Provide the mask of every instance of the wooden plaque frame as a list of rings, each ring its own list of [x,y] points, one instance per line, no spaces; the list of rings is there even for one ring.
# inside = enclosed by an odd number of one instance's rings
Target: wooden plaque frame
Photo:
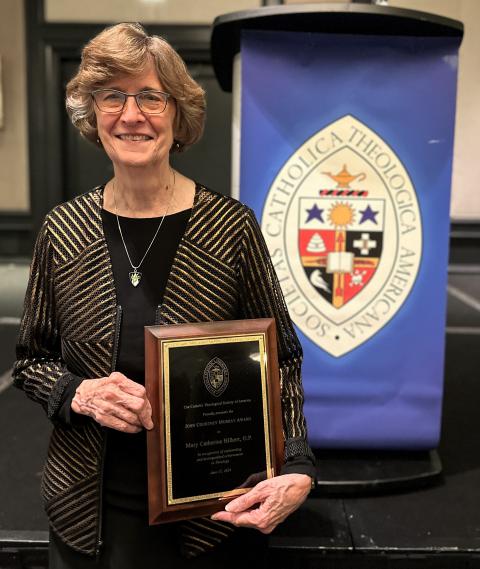
[[[174,448],[170,438],[169,399],[173,384],[169,382],[169,350],[179,347],[212,344],[225,344],[258,341],[260,360],[264,430],[265,438],[266,478],[277,476],[284,461],[284,446],[280,397],[280,389],[275,320],[270,318],[258,319],[167,325],[145,327],[146,383],[147,396],[151,404],[154,427],[147,435],[149,515],[149,525],[209,515],[223,509],[227,503],[240,494],[248,491],[250,487],[232,488],[227,491],[216,491],[213,487],[211,493],[180,500],[172,500],[172,482],[174,475],[171,458]],[[195,467],[191,465],[191,475],[195,476]]]

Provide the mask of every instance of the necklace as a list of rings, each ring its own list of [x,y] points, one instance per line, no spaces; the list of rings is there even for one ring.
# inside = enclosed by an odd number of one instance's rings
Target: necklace
[[[131,283],[135,288],[139,285],[142,275],[138,270],[142,264],[151,248],[159,232],[165,218],[170,208],[173,198],[175,186],[175,171],[171,169],[173,177],[172,193],[166,210],[160,221],[155,233],[142,258],[137,265],[133,264],[125,242],[117,211],[118,211],[117,207],[115,191],[115,178],[113,181],[113,197],[115,210],[115,214],[119,231],[121,238],[129,263],[134,271],[129,272],[129,278]],[[169,185],[167,184],[165,189],[169,190]]]

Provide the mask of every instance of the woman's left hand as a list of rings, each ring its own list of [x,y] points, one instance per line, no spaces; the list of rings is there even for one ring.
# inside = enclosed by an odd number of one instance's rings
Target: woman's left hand
[[[271,533],[279,523],[283,521],[304,502],[311,489],[311,478],[303,474],[287,474],[262,481],[252,488],[248,493],[244,494],[227,504],[224,511],[218,512],[210,517],[214,520],[228,522],[236,526],[255,528],[265,534]]]

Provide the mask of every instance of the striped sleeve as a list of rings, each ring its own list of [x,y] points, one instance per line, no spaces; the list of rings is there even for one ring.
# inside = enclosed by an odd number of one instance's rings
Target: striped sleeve
[[[17,360],[14,365],[13,373],[14,385],[24,391],[28,397],[42,405],[50,419],[54,418],[60,406],[64,390],[68,383],[78,377],[68,371],[61,357],[60,340],[56,324],[54,290],[54,264],[53,253],[48,234],[48,218],[46,218],[39,233],[35,244],[24,305],[24,309],[16,351]]]

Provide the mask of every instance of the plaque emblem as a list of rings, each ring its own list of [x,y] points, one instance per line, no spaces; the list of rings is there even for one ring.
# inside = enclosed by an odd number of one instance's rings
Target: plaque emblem
[[[205,386],[207,389],[213,396],[218,397],[224,392],[228,385],[229,381],[229,372],[227,367],[223,360],[217,357],[215,357],[206,365],[203,376]]]
[[[422,221],[415,188],[406,169],[391,147],[370,128],[351,115],[346,115],[315,134],[293,153],[284,164],[270,188],[265,201],[262,217],[262,227],[293,321],[308,338],[332,356],[340,357],[361,345],[387,325],[406,301],[415,283],[420,266],[422,250]]]

